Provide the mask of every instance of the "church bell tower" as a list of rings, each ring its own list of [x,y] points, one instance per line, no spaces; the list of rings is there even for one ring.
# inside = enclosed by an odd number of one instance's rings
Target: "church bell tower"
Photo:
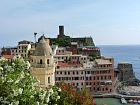
[[[41,36],[40,40],[39,41],[36,45],[35,51],[33,53],[32,58],[31,56],[32,60],[31,62],[32,68],[31,72],[39,81],[38,86],[41,87],[47,87],[51,86],[55,84],[55,65],[52,53],[52,50],[49,44],[49,39],[46,39],[45,36]]]

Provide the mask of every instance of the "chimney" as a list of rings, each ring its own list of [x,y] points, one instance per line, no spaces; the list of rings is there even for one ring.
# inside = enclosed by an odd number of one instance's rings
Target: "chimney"
[[[59,35],[64,35],[64,26],[59,26]]]

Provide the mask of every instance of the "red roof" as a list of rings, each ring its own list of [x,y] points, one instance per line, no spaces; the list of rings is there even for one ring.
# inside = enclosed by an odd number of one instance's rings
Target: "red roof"
[[[7,59],[11,59],[15,56],[13,55],[4,55],[1,57],[3,57]]]

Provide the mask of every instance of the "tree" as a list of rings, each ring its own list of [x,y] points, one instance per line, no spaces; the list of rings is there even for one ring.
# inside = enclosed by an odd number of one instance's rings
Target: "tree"
[[[59,88],[54,86],[55,87],[46,88],[42,88],[36,87],[37,80],[31,75],[29,69],[30,71],[30,66],[29,62],[26,61],[26,62],[18,56],[15,56],[12,63],[9,63],[6,59],[2,58],[0,60],[0,105],[49,105],[56,104],[57,102],[60,98],[59,94],[60,94]]]
[[[60,84],[59,82],[58,87],[61,88],[62,92],[61,91],[60,96],[61,98],[58,102],[62,103],[59,105],[96,105],[94,101],[92,96],[90,96],[90,92],[85,88],[81,89],[83,90],[77,91],[75,90],[77,89],[75,89],[71,86],[63,82],[61,83]]]

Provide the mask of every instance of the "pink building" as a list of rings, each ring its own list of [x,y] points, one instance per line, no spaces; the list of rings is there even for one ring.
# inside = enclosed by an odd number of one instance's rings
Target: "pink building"
[[[84,87],[85,85],[85,74],[83,66],[82,68],[81,65],[75,64],[71,65],[73,64],[59,63],[56,69],[55,76],[56,74],[56,81],[54,82],[58,83],[63,81],[64,82],[78,89],[80,89]]]

